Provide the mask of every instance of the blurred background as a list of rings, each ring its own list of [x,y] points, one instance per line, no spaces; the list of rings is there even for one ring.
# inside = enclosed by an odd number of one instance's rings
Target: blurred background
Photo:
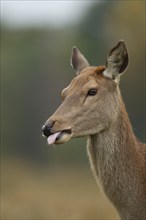
[[[122,76],[120,84],[121,90],[126,107],[135,132],[138,137],[141,141],[145,141],[145,114],[146,110],[145,103],[145,16],[145,1],[41,1],[9,1],[1,0],[1,113],[1,219],[116,219],[117,215],[115,210],[99,189],[91,172],[86,150],[86,138],[72,140],[68,143],[58,146],[47,146],[46,139],[41,137],[41,127],[46,120],[55,110],[61,102],[60,95],[61,90],[66,87],[75,74],[70,65],[70,56],[71,50],[74,45],[78,46],[88,59],[91,65],[100,65],[105,64],[107,53],[120,39],[124,39],[129,50],[130,58],[130,63],[127,72]]]

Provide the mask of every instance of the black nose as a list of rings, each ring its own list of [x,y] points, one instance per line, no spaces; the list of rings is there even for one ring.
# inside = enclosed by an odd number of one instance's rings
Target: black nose
[[[54,123],[55,122],[51,121],[47,123],[48,124],[43,125],[42,130],[43,134],[47,137],[48,137],[52,134],[51,129],[53,127]]]

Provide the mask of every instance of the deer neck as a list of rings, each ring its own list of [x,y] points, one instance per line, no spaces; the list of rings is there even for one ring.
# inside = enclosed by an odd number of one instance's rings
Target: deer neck
[[[102,168],[105,162],[108,165],[112,163],[113,161],[113,166],[117,166],[117,161],[115,165],[115,163],[112,159],[119,161],[129,161],[129,158],[135,157],[135,154],[137,154],[137,143],[136,138],[133,132],[132,127],[129,120],[127,112],[126,112],[124,104],[122,98],[120,100],[120,108],[119,113],[117,117],[117,120],[106,129],[101,132],[100,133],[89,136],[88,141],[88,146],[90,149],[91,158],[94,163],[94,165],[97,164],[99,170],[101,164]]]
[[[90,161],[93,172],[98,181],[102,187],[105,193],[115,206],[119,212],[121,216],[129,216],[133,215],[126,210],[132,210],[133,214],[136,209],[136,205],[139,206],[140,204],[139,210],[146,208],[143,204],[146,202],[146,198],[144,193],[144,189],[141,187],[143,183],[144,172],[142,162],[143,158],[139,150],[138,143],[134,134],[126,111],[122,100],[121,108],[116,122],[107,129],[97,134],[89,136],[87,148]],[[138,200],[141,200],[141,203],[136,204]],[[122,209],[124,213],[120,213]]]

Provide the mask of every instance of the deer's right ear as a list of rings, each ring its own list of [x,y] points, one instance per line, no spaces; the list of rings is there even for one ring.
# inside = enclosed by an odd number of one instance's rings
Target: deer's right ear
[[[128,65],[129,60],[128,56],[128,52],[125,44],[123,40],[120,40],[117,45],[111,50],[107,58],[106,64],[106,68],[104,72],[103,73],[104,76],[109,78],[114,79],[118,78],[119,79],[121,74],[123,74],[126,69]]]
[[[89,66],[89,64],[87,60],[84,56],[79,50],[78,48],[74,46],[72,50],[71,59],[70,58],[71,66],[73,67],[77,74],[78,75],[81,71],[82,70],[87,67]]]

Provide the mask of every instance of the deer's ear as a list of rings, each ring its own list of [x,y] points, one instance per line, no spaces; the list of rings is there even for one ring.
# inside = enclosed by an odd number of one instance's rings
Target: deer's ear
[[[106,64],[106,68],[104,72],[103,73],[104,76],[109,78],[114,79],[119,78],[119,77],[126,69],[128,65],[129,60],[128,56],[128,52],[125,44],[123,40],[120,40],[117,45],[112,49],[111,50],[107,58]]]
[[[72,50],[71,59],[70,58],[71,66],[73,67],[77,74],[79,74],[81,71],[82,70],[87,67],[89,66],[89,64],[87,60],[84,56],[79,50],[78,48],[74,46]]]

